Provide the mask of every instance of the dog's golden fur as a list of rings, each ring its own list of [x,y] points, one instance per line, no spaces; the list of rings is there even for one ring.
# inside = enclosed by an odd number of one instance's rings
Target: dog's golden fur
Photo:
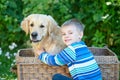
[[[27,33],[25,34],[30,34],[30,40],[32,41],[32,45],[33,49],[36,49],[45,48],[45,50],[51,54],[55,54],[60,52],[64,47],[65,49],[65,46],[61,38],[60,29],[60,28],[56,22],[50,15],[40,14],[32,14],[30,15],[25,18],[24,19],[21,23],[21,28]]]

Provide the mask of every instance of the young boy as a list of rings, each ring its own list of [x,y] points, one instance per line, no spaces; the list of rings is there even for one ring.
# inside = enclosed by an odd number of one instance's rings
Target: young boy
[[[78,21],[74,19],[72,19],[67,21],[62,25],[61,29],[62,37],[63,42],[68,46],[59,53],[55,55],[51,55],[48,53],[43,50],[45,49],[35,51],[38,53],[39,57],[40,60],[49,65],[57,66],[62,65],[68,64],[67,65],[70,73],[72,77],[73,78],[69,78],[63,75],[59,74],[54,75],[52,80],[102,80],[101,72],[99,67],[95,60],[93,55],[92,52],[91,52],[83,41],[81,41],[82,37],[83,37],[84,25]]]

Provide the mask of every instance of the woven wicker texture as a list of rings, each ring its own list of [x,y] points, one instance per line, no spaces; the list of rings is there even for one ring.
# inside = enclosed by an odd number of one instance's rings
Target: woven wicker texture
[[[67,66],[61,66],[57,67],[53,66],[49,66],[43,63],[35,57],[34,58],[34,54],[32,50],[33,49],[22,49],[20,50],[19,50],[16,57],[17,69],[18,80],[50,80],[52,79],[52,75],[56,73],[60,73],[65,75],[70,76],[69,72],[67,68]],[[102,72],[103,80],[119,80],[119,62],[117,57],[114,52],[113,52],[107,48],[98,48],[90,47],[90,49],[93,53],[95,56],[95,58],[98,63],[100,67]]]
[[[55,67],[49,66],[49,67],[48,69],[48,65],[40,64],[20,64],[18,69],[20,72],[19,71],[20,75],[19,79],[22,80],[51,80],[51,76],[55,73],[61,73],[65,75],[69,76],[69,73],[67,68],[65,67],[67,66],[61,67]]]

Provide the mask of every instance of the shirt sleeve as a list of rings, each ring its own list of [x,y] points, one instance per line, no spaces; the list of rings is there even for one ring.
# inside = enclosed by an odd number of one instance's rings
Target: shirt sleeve
[[[72,51],[74,50],[68,47],[64,49],[59,53],[55,55],[51,55],[47,52],[43,52],[38,58],[40,60],[45,63],[49,65],[58,66],[64,65],[69,63],[75,61],[76,57],[75,51]]]

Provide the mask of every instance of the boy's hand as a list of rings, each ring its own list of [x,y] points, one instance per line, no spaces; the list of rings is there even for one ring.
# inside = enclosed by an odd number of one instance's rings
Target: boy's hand
[[[43,48],[41,49],[36,49],[35,51],[37,55],[39,55],[44,52],[45,52],[45,49]]]

